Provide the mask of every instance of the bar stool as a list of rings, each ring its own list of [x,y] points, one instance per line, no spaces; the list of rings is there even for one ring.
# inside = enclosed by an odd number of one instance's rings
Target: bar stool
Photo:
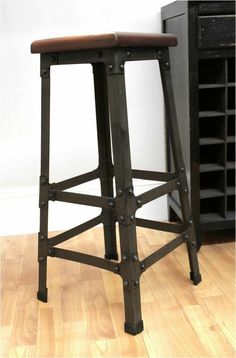
[[[125,318],[125,331],[133,335],[140,333],[143,329],[139,283],[141,274],[149,267],[183,243],[186,243],[190,267],[190,278],[196,286],[201,280],[197,257],[195,233],[188,196],[188,189],[179,136],[170,72],[169,46],[177,46],[176,36],[169,34],[155,34],[114,32],[108,34],[57,38],[34,41],[31,46],[31,53],[41,53],[40,71],[42,82],[41,158],[40,193],[39,203],[40,209],[40,229],[38,241],[39,283],[37,298],[47,303],[47,287],[46,283],[47,267],[47,260],[49,256],[78,262],[104,269],[121,276],[123,283]],[[49,180],[50,115],[50,67],[55,65],[90,63],[93,67],[95,93],[99,162],[98,168],[93,171],[53,184]],[[175,172],[166,173],[132,169],[131,165],[124,71],[126,61],[155,60],[159,62],[169,130],[175,168]],[[100,215],[61,234],[48,239],[48,212],[50,200],[98,207],[102,209]],[[141,206],[175,190],[179,192],[181,206],[180,223],[172,223],[136,218],[136,212]],[[103,222],[105,246],[105,258],[58,248],[58,244],[95,226]],[[177,234],[176,238],[140,262],[137,248],[136,225]],[[68,192],[67,189],[97,178],[101,181],[101,196]],[[134,195],[132,178],[147,179],[163,182],[163,184],[140,195]],[[117,221],[119,225],[121,258],[118,263],[110,260],[118,260],[115,227]],[[116,183],[116,195],[113,194],[113,175]],[[112,151],[114,160],[112,164]]]

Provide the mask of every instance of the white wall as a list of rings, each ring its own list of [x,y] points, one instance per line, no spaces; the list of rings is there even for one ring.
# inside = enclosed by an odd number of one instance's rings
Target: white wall
[[[0,91],[0,161],[1,168],[0,183],[0,235],[38,232],[38,188],[40,141],[40,93],[39,56],[30,54],[30,45],[33,40],[42,38],[89,33],[98,33],[114,31],[161,32],[160,7],[171,1],[163,0],[122,0],[118,1],[104,0],[97,1],[67,0],[0,0],[0,66],[1,70]],[[52,68],[52,102],[51,109],[52,121],[51,182],[71,177],[95,168],[97,164],[97,156],[92,72],[89,64],[79,66],[64,66]],[[163,115],[163,102],[157,61],[126,64],[126,78],[133,168],[165,170],[164,120]],[[50,230],[59,230],[75,225],[92,216],[98,210],[77,205],[53,203],[50,218]],[[143,210],[143,216],[159,219],[166,219],[167,213],[166,197],[155,203],[149,205]],[[88,190],[93,193],[98,193],[98,186],[94,181],[80,188],[84,192]],[[137,193],[147,189],[154,183],[141,183],[137,180]]]

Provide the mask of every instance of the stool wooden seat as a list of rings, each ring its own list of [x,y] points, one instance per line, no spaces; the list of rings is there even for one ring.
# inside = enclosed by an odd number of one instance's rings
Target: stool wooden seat
[[[120,32],[112,32],[114,33],[103,34],[72,36],[39,40],[32,43],[31,48],[31,53],[44,53],[55,52],[72,51],[84,49],[106,48],[117,47],[150,47],[177,46],[177,40],[176,36],[168,34],[142,33]]]
[[[40,209],[40,229],[38,238],[39,286],[37,296],[40,301],[47,302],[47,257],[54,257],[74,261],[104,269],[120,276],[123,283],[125,318],[125,332],[135,335],[143,330],[140,291],[140,276],[152,265],[183,243],[186,243],[190,267],[190,278],[196,286],[201,280],[198,263],[194,228],[188,195],[188,188],[179,135],[170,71],[169,46],[177,46],[177,39],[174,35],[155,34],[112,33],[103,35],[80,36],[36,41],[32,43],[31,52],[41,54],[40,71],[42,86],[41,119],[41,165],[39,205]],[[98,167],[92,171],[55,183],[50,183],[49,172],[50,129],[50,66],[77,64],[91,63],[93,69],[98,143]],[[136,169],[132,169],[130,150],[125,83],[125,62],[140,60],[158,60],[166,109],[169,140],[172,147],[173,161],[175,169],[173,172],[159,172]],[[101,214],[86,222],[53,237],[48,238],[48,221],[49,201],[59,201],[75,204],[93,206],[101,208]],[[173,191],[179,192],[180,204],[175,210],[180,220],[179,224],[150,220],[136,217],[136,212],[144,205]],[[57,245],[101,223],[104,230],[105,258],[64,249],[57,247]],[[176,238],[144,259],[139,260],[136,232],[136,226],[175,233]],[[99,177],[101,186],[101,196],[67,191],[69,189]],[[158,181],[162,184],[137,196],[133,187],[133,178]],[[120,261],[116,262],[118,258],[116,240],[116,222],[119,228],[121,255]],[[113,177],[115,177],[115,195],[113,185]]]

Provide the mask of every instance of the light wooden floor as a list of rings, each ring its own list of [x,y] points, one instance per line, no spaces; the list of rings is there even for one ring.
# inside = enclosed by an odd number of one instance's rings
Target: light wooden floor
[[[199,286],[195,287],[188,278],[189,270],[185,246],[183,245],[146,271],[141,278],[142,294],[142,306],[145,329],[143,333],[133,337],[123,332],[123,305],[121,279],[112,273],[76,263],[49,257],[48,283],[49,299],[47,304],[36,301],[37,281],[37,240],[36,235],[1,238],[2,254],[2,295],[1,322],[2,334],[1,345],[2,351],[1,358],[10,357],[66,357],[82,358],[87,357],[150,357],[154,358],[195,357],[234,357],[235,332],[234,321],[235,310],[234,281],[234,243],[206,246],[202,247],[199,254],[200,265],[203,281]],[[103,240],[101,228],[95,228],[59,246],[103,256]],[[138,229],[140,259],[158,248],[170,239],[171,235],[144,229]]]

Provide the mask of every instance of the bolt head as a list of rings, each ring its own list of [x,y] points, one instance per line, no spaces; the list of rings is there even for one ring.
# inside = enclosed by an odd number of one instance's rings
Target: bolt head
[[[134,282],[134,286],[136,286],[136,288],[139,284],[138,280],[135,280]]]
[[[145,268],[145,264],[143,262],[141,265],[141,269],[144,269]]]
[[[40,208],[44,208],[46,205],[46,203],[44,202],[40,202]]]
[[[142,205],[142,203],[140,199],[138,199],[137,202],[138,207],[141,207]]]
[[[42,256],[40,257],[39,257],[38,261],[41,262],[45,261],[44,260],[44,257]]]
[[[125,280],[123,284],[125,286],[123,287],[128,287],[129,286],[129,282]]]
[[[137,261],[138,259],[137,255],[134,255],[133,257],[133,261]]]

